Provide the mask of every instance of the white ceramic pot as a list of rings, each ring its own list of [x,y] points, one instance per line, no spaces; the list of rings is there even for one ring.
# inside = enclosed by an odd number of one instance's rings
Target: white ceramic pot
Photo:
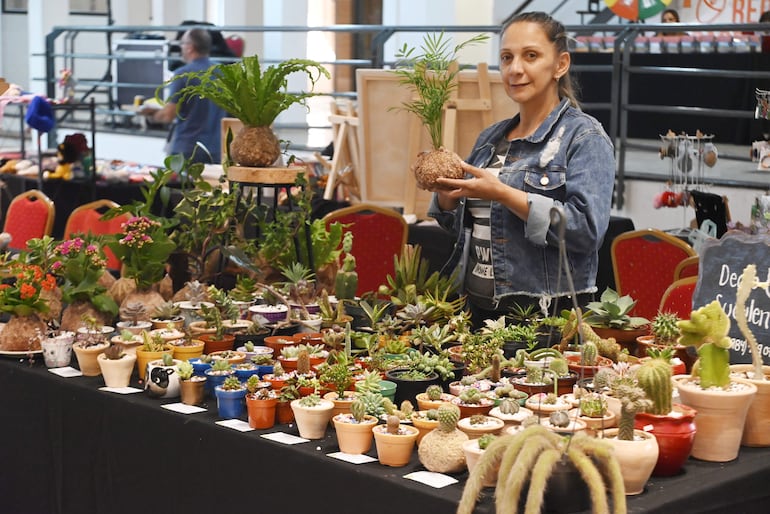
[[[51,368],[68,366],[70,364],[72,352],[72,346],[74,342],[75,336],[74,332],[65,332],[53,337],[41,340],[41,346],[45,363],[47,367]]]

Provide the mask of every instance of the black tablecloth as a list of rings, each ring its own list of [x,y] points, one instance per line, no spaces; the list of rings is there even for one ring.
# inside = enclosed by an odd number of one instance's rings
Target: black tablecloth
[[[294,425],[278,425],[272,430],[243,433],[216,425],[216,402],[208,402],[210,411],[186,416],[160,408],[171,400],[151,399],[143,393],[120,395],[97,390],[103,383],[100,377],[62,378],[48,372],[39,360],[33,365],[15,358],[0,358],[0,437],[0,512],[18,514],[160,513],[237,512],[281,512],[454,513],[467,473],[456,474],[461,483],[438,490],[403,478],[409,472],[423,469],[415,456],[405,468],[388,468],[375,462],[356,466],[325,456],[338,449],[332,428],[322,440],[288,446],[262,439],[259,435],[278,430],[297,435]],[[770,491],[763,486],[770,473],[770,449],[742,448],[738,460],[726,464],[707,463],[690,459],[678,477],[650,479],[644,494],[628,498],[628,511],[668,514],[701,512],[766,513]],[[487,494],[476,512],[493,512],[491,494]],[[369,454],[376,457],[374,446]]]
[[[755,88],[769,89],[770,81],[735,77],[717,77],[632,74],[629,88],[629,103],[659,106],[688,106],[747,111],[752,114],[756,105]],[[635,138],[656,139],[670,129],[677,133],[682,131],[695,135],[697,129],[706,134],[715,134],[715,141],[745,145],[762,138],[760,120],[740,119],[685,114],[629,112],[628,137]],[[770,54],[765,53],[695,54],[632,54],[631,66],[665,66],[730,70],[765,71],[770,70]],[[611,103],[611,73],[575,71],[581,94],[581,101],[587,103]],[[573,65],[611,65],[612,54],[576,53],[572,57]],[[597,110],[586,108],[609,132],[610,110]]]

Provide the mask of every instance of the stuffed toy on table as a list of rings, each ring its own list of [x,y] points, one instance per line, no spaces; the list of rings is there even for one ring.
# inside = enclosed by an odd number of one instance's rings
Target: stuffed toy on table
[[[72,177],[72,172],[73,164],[80,161],[88,149],[86,138],[82,133],[75,133],[65,137],[64,141],[57,146],[57,160],[58,164],[53,172],[49,172],[43,177],[47,179],[57,179],[70,180]]]

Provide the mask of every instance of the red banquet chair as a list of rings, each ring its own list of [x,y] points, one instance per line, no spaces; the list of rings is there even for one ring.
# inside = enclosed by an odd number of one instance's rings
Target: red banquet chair
[[[336,221],[349,226],[344,230],[353,232],[352,254],[356,257],[356,269],[358,273],[358,287],[356,293],[359,297],[364,293],[377,290],[379,286],[386,283],[386,276],[394,274],[394,256],[400,256],[407,241],[408,227],[403,217],[394,210],[368,204],[360,203],[328,213],[323,219],[327,226]]]
[[[657,313],[661,299],[668,286],[674,282],[674,270],[682,260],[696,255],[695,251],[690,245],[679,239],[662,231],[650,228],[622,233],[613,240],[611,247],[611,257],[618,294],[631,296],[637,302],[632,315],[653,319]]]
[[[6,214],[3,231],[12,237],[7,247],[14,250],[28,250],[27,241],[48,235],[52,232],[55,214],[55,205],[45,194],[38,190],[32,189],[16,196],[9,205]]]
[[[76,234],[110,235],[119,233],[121,229],[121,224],[127,221],[131,216],[124,214],[108,220],[100,220],[101,216],[109,209],[120,207],[116,202],[106,199],[101,199],[79,206],[71,212],[66,223],[64,233],[64,239],[68,239]],[[119,260],[106,245],[104,251],[107,261],[107,269],[116,271],[120,270],[121,264]]]
[[[689,257],[681,261],[676,267],[674,271],[674,280],[678,280],[684,278],[693,276],[697,277],[699,272],[699,255]]]
[[[697,282],[697,276],[690,276],[675,281],[669,286],[663,294],[659,307],[659,312],[670,312],[675,314],[681,319],[690,319],[693,305],[693,297]]]

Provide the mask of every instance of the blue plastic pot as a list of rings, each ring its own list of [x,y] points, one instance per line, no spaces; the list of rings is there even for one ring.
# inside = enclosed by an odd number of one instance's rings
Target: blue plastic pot
[[[240,418],[244,416],[246,411],[245,396],[247,392],[245,388],[237,390],[223,390],[220,386],[216,386],[215,391],[219,416],[224,419]]]
[[[230,369],[230,373],[224,374],[212,374],[212,370],[210,368],[205,371],[205,376],[207,377],[206,388],[207,394],[213,397],[215,394],[215,390],[216,386],[222,385],[227,377],[235,374],[235,370]]]

